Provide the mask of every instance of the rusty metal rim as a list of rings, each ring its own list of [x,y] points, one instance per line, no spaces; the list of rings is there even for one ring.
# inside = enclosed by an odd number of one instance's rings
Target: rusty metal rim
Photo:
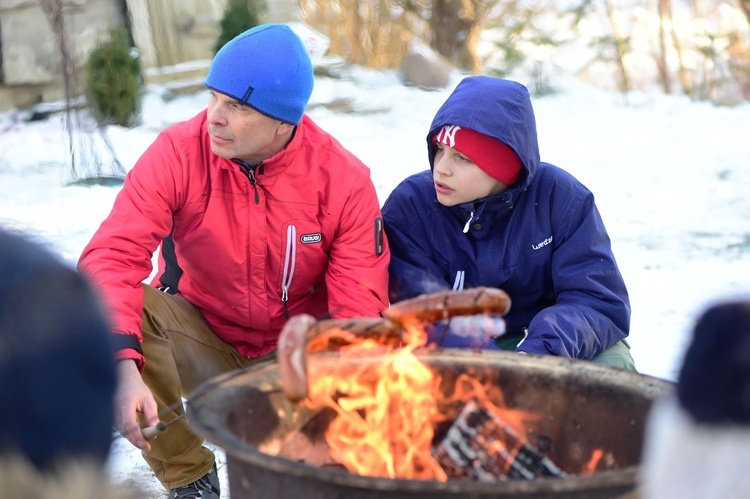
[[[256,447],[239,439],[224,426],[216,427],[201,420],[198,416],[200,412],[191,402],[211,395],[217,385],[256,371],[277,368],[274,358],[264,362],[214,378],[200,386],[188,400],[187,413],[191,428],[197,433],[225,451],[229,456],[263,469],[343,486],[388,491],[433,492],[461,492],[507,494],[559,492],[578,492],[606,487],[634,487],[638,472],[638,466],[625,467],[615,470],[600,471],[588,476],[570,475],[564,479],[542,478],[532,481],[515,480],[489,483],[466,480],[457,480],[445,482],[361,476],[341,470],[315,466],[290,460],[262,452]],[[539,369],[578,371],[606,378],[615,385],[648,394],[655,398],[671,390],[671,383],[661,379],[593,363],[548,356],[520,355],[508,352],[478,351],[445,349],[428,351],[419,355],[454,360],[459,362],[476,361],[478,355],[490,362],[500,359],[505,363],[532,366]],[[316,355],[336,356],[333,352],[324,352]]]

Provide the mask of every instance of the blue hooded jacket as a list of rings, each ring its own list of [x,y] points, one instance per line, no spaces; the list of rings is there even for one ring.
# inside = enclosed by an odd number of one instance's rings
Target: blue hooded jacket
[[[395,302],[425,293],[482,286],[500,288],[508,293],[512,301],[511,311],[505,316],[507,334],[521,334],[528,328],[528,336],[516,350],[590,360],[629,335],[630,308],[627,290],[613,255],[609,237],[590,191],[566,171],[540,160],[534,112],[527,88],[517,82],[482,76],[474,76],[463,79],[435,116],[427,137],[429,163],[432,169],[436,150],[429,139],[445,125],[458,125],[492,137],[511,147],[521,159],[523,170],[517,182],[503,193],[447,208],[437,202],[431,170],[412,175],[395,188],[383,206],[384,225],[392,253],[390,268],[390,299]]]

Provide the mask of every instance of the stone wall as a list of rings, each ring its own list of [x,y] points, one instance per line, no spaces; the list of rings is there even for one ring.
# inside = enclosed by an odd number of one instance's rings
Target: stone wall
[[[131,17],[133,38],[141,53],[143,65],[147,68],[157,68],[173,66],[189,61],[209,59],[213,57],[213,47],[219,35],[219,25],[227,0],[126,0]]]
[[[128,25],[141,57],[147,82],[150,74],[159,80],[179,79],[183,71],[179,67],[190,61],[198,61],[197,68],[204,68],[213,56],[213,46],[218,36],[218,28],[226,0],[63,0],[62,5],[70,53],[75,57],[79,82],[85,81],[84,68],[87,56],[100,41],[106,39],[110,29]],[[24,109],[37,104],[64,100],[64,84],[58,40],[41,5],[41,0],[0,0],[0,113],[13,108]],[[188,65],[188,72],[195,74],[195,65]]]
[[[40,102],[47,102],[60,99],[64,96],[60,49],[58,41],[39,0],[0,0],[0,61],[2,65],[0,72],[0,110],[16,107],[22,108]],[[79,64],[98,42],[105,37],[111,27],[122,26],[125,22],[119,0],[65,0],[63,4],[63,16],[68,36],[68,48]]]
[[[219,35],[219,25],[228,0],[62,0],[65,24],[69,39],[70,50],[76,57],[80,82],[85,81],[83,73],[87,56],[99,41],[107,38],[110,28],[127,26],[139,52],[147,83],[173,81],[187,78],[202,79],[213,55],[214,44]],[[58,40],[41,5],[42,0],[0,0],[0,113],[13,108],[24,109],[39,103],[49,103],[64,100],[64,86]],[[299,12],[296,0],[268,0],[267,18],[271,22],[299,21]]]

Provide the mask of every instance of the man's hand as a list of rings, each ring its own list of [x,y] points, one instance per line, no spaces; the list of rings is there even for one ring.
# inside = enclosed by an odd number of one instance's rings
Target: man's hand
[[[115,423],[118,430],[128,441],[136,447],[146,452],[150,451],[151,447],[139,428],[137,414],[142,414],[149,427],[158,423],[158,411],[156,402],[150,390],[143,381],[134,361],[130,360],[124,360],[117,363],[118,384],[115,399]]]

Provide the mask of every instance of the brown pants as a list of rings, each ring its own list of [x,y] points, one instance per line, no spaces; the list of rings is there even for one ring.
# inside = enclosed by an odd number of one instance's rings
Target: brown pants
[[[203,382],[222,373],[245,367],[259,360],[246,358],[240,355],[235,348],[219,339],[209,328],[197,309],[181,296],[165,294],[151,286],[144,285],[144,309],[142,317],[143,349],[145,365],[142,377],[156,399],[162,421],[169,421],[184,413],[182,398],[189,398],[190,393]],[[151,441],[151,451],[144,454],[144,458],[162,484],[169,489],[189,484],[205,475],[211,468],[214,462],[214,454],[202,445],[204,441],[192,432],[184,418],[168,426],[166,433]]]

